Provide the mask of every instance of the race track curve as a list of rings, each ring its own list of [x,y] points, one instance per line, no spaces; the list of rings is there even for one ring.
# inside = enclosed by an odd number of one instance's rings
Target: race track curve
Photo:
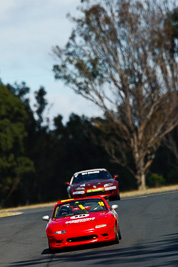
[[[110,202],[110,204],[118,203],[119,207],[118,212],[120,220],[120,226],[122,235],[122,239],[119,244],[102,244],[79,247],[75,247],[68,249],[64,249],[56,253],[50,254],[48,250],[47,239],[45,233],[45,229],[46,223],[41,219],[43,215],[51,215],[52,208],[39,208],[26,210],[22,210],[23,214],[10,217],[0,218],[0,266],[6,267],[37,266],[49,267],[53,266],[68,267],[102,266],[137,267],[149,267],[153,266],[158,267],[178,267],[178,192],[171,192],[158,195],[128,199],[123,199],[119,201]]]

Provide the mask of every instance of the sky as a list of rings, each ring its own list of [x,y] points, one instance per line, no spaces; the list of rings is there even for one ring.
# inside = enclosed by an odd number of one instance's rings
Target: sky
[[[75,94],[69,87],[66,87],[62,81],[55,81],[52,69],[56,61],[52,55],[52,48],[56,45],[64,47],[71,33],[73,25],[66,16],[68,12],[73,16],[77,16],[78,12],[77,8],[80,4],[80,0],[0,0],[0,78],[4,85],[8,83],[12,85],[16,83],[20,84],[24,81],[31,91],[30,97],[32,108],[34,103],[34,91],[37,91],[42,85],[47,93],[46,97],[50,108],[47,115],[51,120],[59,114],[63,116],[63,121],[67,122],[71,113],[88,116],[88,117],[101,115],[101,113],[97,107],[80,96]]]

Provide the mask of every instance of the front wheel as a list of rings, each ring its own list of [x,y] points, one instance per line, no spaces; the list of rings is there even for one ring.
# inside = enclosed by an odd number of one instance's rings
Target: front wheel
[[[119,233],[116,227],[116,226],[115,224],[114,230],[115,234],[115,238],[114,243],[118,244],[119,243],[119,239],[120,239],[119,237]]]
[[[116,196],[114,197],[109,197],[109,199],[110,201],[115,200],[120,200],[120,195],[119,191],[118,191]]]
[[[119,240],[123,239],[122,238],[121,233],[119,225],[118,224],[118,228]]]
[[[52,250],[48,242],[48,247],[49,253],[52,253]]]
[[[116,197],[116,200],[120,200],[120,194],[118,190]]]
[[[53,247],[52,249],[50,245],[48,241],[48,250],[50,254],[56,253],[54,252],[56,251]]]

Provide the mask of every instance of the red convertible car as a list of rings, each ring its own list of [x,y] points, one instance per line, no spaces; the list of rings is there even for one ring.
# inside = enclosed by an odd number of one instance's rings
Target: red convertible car
[[[114,210],[118,208],[117,204],[110,207],[106,200],[101,197],[86,197],[88,198],[83,198],[63,200],[59,201],[54,207],[51,219],[46,214],[42,219],[48,222],[46,228],[46,232],[50,251],[53,250],[64,247],[88,244],[98,242],[105,242],[114,241],[115,243],[119,243],[119,239],[121,239],[121,235],[119,225],[117,212]]]
[[[109,197],[110,201],[112,199],[116,199],[120,200],[120,195],[119,191],[118,182],[116,179],[119,175],[115,175],[113,178],[111,175],[106,169],[102,168],[97,168],[99,169],[94,169],[86,170],[74,173],[70,181],[71,182],[66,182],[67,188],[67,190],[69,198],[76,198],[97,195],[105,197]]]

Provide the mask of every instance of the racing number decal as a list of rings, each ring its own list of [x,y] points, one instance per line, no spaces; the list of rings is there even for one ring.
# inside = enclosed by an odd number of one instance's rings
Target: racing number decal
[[[100,202],[98,202],[100,206],[104,206],[104,204],[101,200]]]

